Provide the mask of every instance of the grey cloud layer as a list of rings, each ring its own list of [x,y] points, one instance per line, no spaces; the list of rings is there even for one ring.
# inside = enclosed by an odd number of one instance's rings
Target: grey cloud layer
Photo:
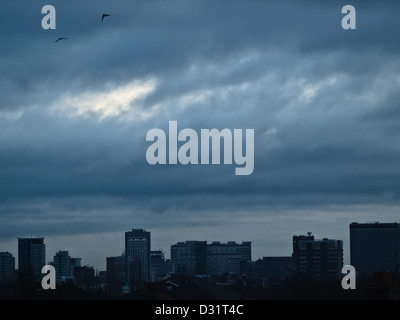
[[[205,211],[240,209],[248,211],[265,206],[312,206],[333,203],[398,203],[400,186],[399,167],[399,77],[398,2],[353,1],[357,9],[358,30],[346,32],[340,28],[340,1],[144,1],[53,2],[57,10],[57,30],[45,31],[40,28],[40,5],[27,0],[23,8],[10,0],[2,3],[0,35],[3,45],[0,55],[0,221],[11,226],[14,218],[32,223],[43,221],[52,226],[67,220],[71,202],[76,201],[80,213],[87,209],[89,220],[82,219],[79,230],[92,230],[94,225],[106,231],[120,228],[106,220],[113,210],[118,211],[122,220],[129,207],[155,214],[168,212],[172,223],[185,217],[171,212],[186,209],[194,218],[198,207]],[[167,128],[169,120],[178,120],[178,128],[255,128],[255,172],[249,177],[234,176],[234,166],[149,166],[145,160],[147,130],[156,127]],[[78,116],[71,115],[71,105],[59,110],[67,97],[81,97],[93,93],[101,94],[139,80],[147,81],[155,78],[155,87],[149,94],[130,102],[130,108],[116,116],[102,119],[94,112]],[[38,204],[37,220],[27,220],[28,210],[20,205]],[[129,119],[131,110],[152,112],[150,117]],[[101,24],[100,17],[103,12],[111,13],[111,18]],[[60,36],[70,37],[66,42],[53,43]],[[108,198],[111,209],[105,210],[102,205]],[[96,219],[96,208],[101,211],[101,218]],[[87,197],[85,202],[76,200]]]

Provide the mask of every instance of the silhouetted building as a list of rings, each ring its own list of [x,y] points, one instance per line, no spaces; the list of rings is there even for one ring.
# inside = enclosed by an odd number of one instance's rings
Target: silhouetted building
[[[70,260],[70,264],[69,262],[70,266],[70,275],[74,275],[74,271],[75,267],[81,267],[81,262],[82,258],[75,258],[71,257]]]
[[[329,280],[341,278],[341,270],[343,266],[343,242],[340,240],[329,239],[325,238],[321,240],[315,240],[313,235],[309,232],[307,236],[293,236],[293,259],[294,273],[299,276],[303,276],[318,280]]]
[[[7,252],[0,252],[0,286],[6,285],[6,284],[11,282],[14,280],[15,266],[15,258],[11,253]]]
[[[96,285],[95,278],[95,271],[93,267],[85,266],[81,267],[75,267],[73,276],[78,286],[82,288],[87,291],[92,291],[94,290]]]
[[[254,265],[254,269],[255,277],[265,280],[265,283],[269,286],[275,285],[280,283],[291,274],[291,265],[292,257],[280,256],[277,257],[264,257],[255,261]]]
[[[120,256],[112,257],[106,257],[106,287],[110,295],[114,296],[119,295],[123,293],[123,288],[127,282],[126,269],[126,258],[124,253]]]
[[[230,241],[226,243],[214,242],[206,246],[207,273],[211,275],[216,275],[224,273],[231,273],[239,275],[241,273],[240,270],[241,262],[246,262],[251,260],[251,242],[242,242],[242,244],[238,244],[234,241]]]
[[[350,224],[350,256],[351,264],[355,267],[357,274],[361,277],[373,278],[374,272],[392,272],[396,273],[400,259],[400,227],[399,223],[381,223],[377,222],[369,223],[358,223],[354,222]]]
[[[159,281],[170,275],[175,272],[174,268],[174,264],[169,260],[166,260],[162,251],[151,251],[151,277],[152,281]]]
[[[250,271],[248,263],[251,259],[251,242],[243,242],[239,244],[233,241],[225,243],[213,242],[209,244],[205,241],[186,241],[184,242],[179,242],[171,246],[171,260],[177,273],[185,273],[195,275],[205,275],[203,274],[218,275],[228,273],[239,275],[244,273],[249,274]]]
[[[107,271],[98,271],[98,275],[99,289],[100,287],[103,291],[106,288],[107,284]]]
[[[176,272],[181,273],[186,273],[195,275],[206,274],[207,270],[206,249],[206,241],[188,241],[184,242],[179,242],[171,246],[171,260],[173,264],[174,262]]]
[[[142,229],[131,229],[133,230],[125,233],[125,252],[127,272],[127,277],[129,285],[132,290],[143,288],[145,282],[149,282],[151,278],[151,262],[150,258],[151,244],[151,233]]]
[[[240,261],[240,276],[248,278],[253,278],[254,276],[254,261],[249,260],[247,261]]]
[[[56,254],[53,259],[53,265],[55,269],[56,273],[56,277],[57,281],[65,280],[68,277],[72,276],[71,272],[70,263],[70,259],[69,252],[67,251],[63,251],[59,250]]]
[[[46,265],[46,256],[45,249],[44,238],[18,238],[18,259],[19,271],[25,273],[31,273],[35,276],[40,276],[42,268]]]
[[[150,256],[151,254],[151,263],[153,266],[153,263],[159,263],[165,261],[165,257],[164,253],[160,250],[155,250],[157,251],[151,251]]]

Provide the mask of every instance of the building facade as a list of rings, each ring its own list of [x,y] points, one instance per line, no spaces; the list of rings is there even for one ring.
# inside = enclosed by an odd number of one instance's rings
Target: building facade
[[[175,272],[174,265],[171,260],[166,260],[163,252],[159,250],[160,251],[151,251],[151,281],[159,281],[174,273]]]
[[[399,223],[381,223],[377,222],[367,223],[358,223],[354,222],[349,225],[350,231],[350,253],[351,265],[355,267],[356,271],[359,276],[368,278],[373,276],[375,272],[397,272],[400,262],[400,227]]]
[[[46,250],[44,242],[44,238],[18,238],[18,271],[25,273],[31,273],[35,276],[40,276],[42,268],[46,265]]]
[[[207,272],[206,249],[207,241],[187,241],[185,242],[179,242],[171,246],[171,260],[175,267],[176,272],[181,273],[185,273],[197,275],[206,274]]]
[[[11,253],[7,252],[0,252],[0,286],[6,285],[6,284],[11,282],[14,280],[15,268],[15,258]]]
[[[207,245],[206,250],[207,269],[207,273],[211,275],[216,275],[226,273],[230,273],[239,275],[241,272],[241,263],[251,261],[251,242],[242,242],[242,244],[239,244],[233,241],[226,242],[228,243],[213,242]]]
[[[255,261],[254,266],[254,273],[255,277],[265,280],[266,285],[271,286],[276,285],[280,283],[291,274],[292,257],[288,256],[279,256],[275,257],[264,257]]]
[[[144,282],[149,282],[151,279],[151,262],[150,258],[151,246],[151,233],[143,229],[133,229],[125,233],[125,249],[126,269],[127,279],[131,289],[135,290],[143,287]]]
[[[185,242],[179,242],[171,246],[171,260],[175,268],[175,272],[180,273],[185,273],[197,275],[203,275],[207,274],[212,275],[220,275],[226,273],[236,274],[239,275],[244,272],[248,275],[247,264],[251,259],[251,242],[243,242],[239,244],[233,241],[230,241],[226,243],[217,242],[213,242],[209,244],[205,241],[187,241]]]
[[[127,282],[126,267],[126,258],[124,253],[120,256],[112,257],[106,257],[106,287],[109,294],[113,296],[118,295],[122,293],[123,289]]]
[[[293,236],[293,255],[292,253],[294,272],[296,276],[301,276],[323,281],[328,280],[339,279],[341,276],[341,270],[343,266],[343,241],[325,238],[321,240],[315,240],[313,235],[309,232],[307,236]]]
[[[93,267],[89,266],[83,266],[78,267],[75,267],[73,276],[77,285],[81,288],[88,292],[92,292],[92,291],[96,290],[97,285],[95,277],[95,271]]]
[[[70,275],[74,275],[74,269],[77,267],[81,267],[81,264],[82,258],[75,258],[71,257],[70,260],[69,264],[70,266]]]
[[[70,261],[71,259],[68,251],[63,251],[59,250],[56,254],[53,259],[53,263],[56,273],[56,277],[57,281],[61,281],[66,278],[72,276],[71,272]]]

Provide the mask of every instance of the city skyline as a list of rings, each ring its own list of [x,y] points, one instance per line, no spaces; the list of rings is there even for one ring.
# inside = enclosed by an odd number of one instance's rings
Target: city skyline
[[[93,266],[81,264],[82,257],[72,257],[69,251],[58,251],[48,263],[54,267],[59,292],[44,292],[40,286],[42,275],[40,271],[46,255],[46,243],[43,238],[18,238],[18,257],[24,263],[15,268],[15,257],[9,252],[0,252],[0,274],[1,286],[0,295],[5,298],[36,297],[40,299],[53,298],[93,297],[99,299],[149,300],[158,299],[198,299],[202,298],[225,299],[229,297],[239,299],[290,299],[294,298],[343,299],[399,299],[400,255],[400,226],[398,222],[383,223],[375,222],[353,222],[348,226],[351,242],[351,266],[345,265],[343,257],[343,240],[330,238],[317,239],[311,232],[292,236],[292,253],[288,255],[253,257],[251,252],[252,242],[184,240],[170,245],[171,258],[167,260],[162,250],[152,250],[151,245],[152,233],[145,229],[132,228],[124,233],[125,250],[121,255],[106,256],[107,270],[100,270]],[[351,289],[359,289],[349,293],[342,282],[349,277],[342,275],[349,269],[351,270]],[[26,282],[26,286],[19,285]]]
[[[311,233],[315,240],[334,239],[343,242],[343,265],[350,264],[350,243],[346,246],[344,240],[337,237],[324,235],[310,231],[290,235],[287,240],[290,250],[285,252],[277,252],[274,254],[269,254],[266,252],[260,255],[254,255],[254,247],[257,247],[257,244],[247,239],[230,239],[222,241],[218,239],[178,239],[174,242],[166,244],[162,248],[153,246],[149,247],[151,251],[156,251],[160,250],[164,253],[165,259],[171,260],[171,247],[176,244],[188,241],[205,241],[207,245],[215,243],[228,244],[229,242],[242,243],[246,243],[248,240],[251,244],[251,256],[253,261],[267,257],[291,256],[293,252],[292,237],[305,235]],[[59,248],[54,251],[54,254],[49,253],[47,248],[51,247],[55,248],[59,246],[58,244],[52,244],[50,240],[46,242],[46,237],[39,237],[44,238],[46,249],[46,262],[53,262],[53,258],[61,251],[68,251],[71,256],[82,259],[82,266],[89,266],[94,268],[95,270],[102,271],[106,270],[106,258],[118,256],[125,252],[125,240],[122,241],[123,245],[120,250],[104,256],[98,260],[101,263],[92,263],[84,256],[71,252],[71,249],[65,248]],[[0,247],[0,252],[9,252],[14,256],[16,269],[19,269],[18,252],[18,246],[16,253],[9,249]],[[156,235],[152,230],[146,228],[144,229],[140,229],[150,233],[152,238]],[[349,224],[347,228],[348,232],[348,237],[350,240],[350,226],[355,223],[353,222]],[[361,224],[375,223],[378,221],[367,221],[362,222],[355,222]],[[380,224],[395,224],[398,222],[382,222],[381,220]],[[121,232],[122,239],[124,234],[129,233],[126,230]],[[135,226],[134,230],[138,230],[142,226]],[[36,238],[32,236],[27,238]],[[89,250],[93,248],[87,247]]]
[[[48,243],[45,250],[52,255],[61,249],[83,258],[82,263],[104,270],[106,257],[120,254],[124,248],[123,232],[128,228],[143,227],[152,232],[152,249],[161,249],[169,256],[169,245],[181,240],[252,241],[253,258],[291,254],[291,235],[313,232],[316,238],[343,239],[345,263],[350,263],[348,225],[355,221],[397,222],[400,210],[400,127],[399,88],[400,80],[399,1],[353,0],[357,18],[357,29],[342,29],[343,9],[348,1],[286,0],[279,1],[181,0],[153,1],[98,0],[95,7],[91,1],[48,1],[56,10],[56,29],[43,29],[42,4],[28,0],[3,0],[0,15],[0,85],[0,249],[17,253],[17,237],[44,237]],[[146,134],[155,127],[169,134],[169,123],[175,120],[180,129],[189,128],[198,134],[203,129],[254,131],[254,167],[250,175],[234,175],[236,163],[199,165],[172,164],[150,165],[145,154],[154,141],[146,141]],[[177,149],[183,151],[184,140],[175,139]],[[110,15],[102,21],[105,12]]]

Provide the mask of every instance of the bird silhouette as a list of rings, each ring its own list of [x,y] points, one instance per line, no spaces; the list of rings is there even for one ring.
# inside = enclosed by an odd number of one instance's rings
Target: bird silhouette
[[[62,40],[67,40],[68,38],[61,37],[59,38],[54,42],[58,42]]]
[[[104,18],[110,16],[109,14],[103,14],[102,16],[102,20],[103,22]]]

